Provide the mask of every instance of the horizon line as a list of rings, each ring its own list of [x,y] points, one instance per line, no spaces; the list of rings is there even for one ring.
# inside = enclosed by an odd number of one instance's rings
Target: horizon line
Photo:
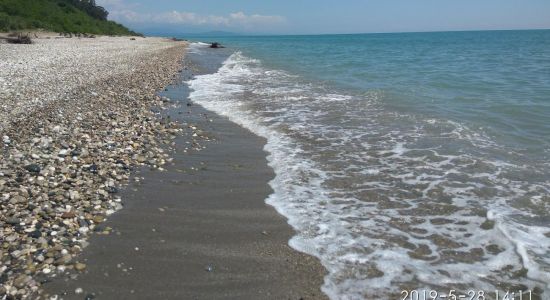
[[[196,33],[175,33],[161,36],[164,37],[178,35],[193,35],[197,36],[206,35],[217,32],[218,31],[226,33],[226,35],[241,36],[241,37],[264,36],[314,36],[337,35],[353,35],[376,34],[399,34],[410,33],[408,34],[417,33],[436,33],[459,32],[481,32],[504,31],[541,31],[550,30],[550,28],[525,28],[521,29],[468,29],[446,30],[437,30],[415,31],[390,31],[386,32],[382,31],[378,32],[367,32],[345,33],[245,33],[217,30],[208,31]],[[220,37],[225,36],[224,34],[218,35],[214,34],[210,36],[216,36]],[[161,35],[155,34],[147,35],[152,37]]]

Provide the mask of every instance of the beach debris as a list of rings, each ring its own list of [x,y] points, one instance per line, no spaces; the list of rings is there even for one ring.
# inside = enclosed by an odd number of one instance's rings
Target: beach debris
[[[212,48],[225,48],[225,47],[221,45],[221,44],[217,42],[213,42],[209,47]]]
[[[212,265],[208,265],[205,267],[205,271],[209,272],[213,272],[214,271],[214,267]]]
[[[31,38],[29,34],[26,34],[18,33],[16,37],[10,37],[4,38],[8,43],[13,44],[31,44],[33,43]]]

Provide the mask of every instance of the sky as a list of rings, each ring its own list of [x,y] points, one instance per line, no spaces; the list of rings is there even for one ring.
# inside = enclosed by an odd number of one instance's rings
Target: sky
[[[199,33],[213,31],[225,31],[246,34],[325,34],[348,33],[401,32],[474,30],[535,29],[550,29],[550,0],[340,0],[336,1],[320,0],[279,0],[275,1],[261,0],[96,0],[97,4],[103,6],[110,12],[109,19],[119,22],[135,30],[146,33],[167,34]]]

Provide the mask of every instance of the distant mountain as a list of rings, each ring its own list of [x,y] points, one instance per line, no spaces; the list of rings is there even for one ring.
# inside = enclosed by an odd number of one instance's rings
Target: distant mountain
[[[218,37],[225,36],[238,36],[242,34],[232,32],[220,31],[208,31],[210,32],[196,33],[190,33],[184,34],[182,35],[193,36],[214,36]]]
[[[102,7],[96,5],[94,0],[0,0],[0,31],[10,31],[30,29],[43,29],[56,32],[101,34],[110,35],[138,35],[138,34],[115,22],[107,20],[108,12]]]

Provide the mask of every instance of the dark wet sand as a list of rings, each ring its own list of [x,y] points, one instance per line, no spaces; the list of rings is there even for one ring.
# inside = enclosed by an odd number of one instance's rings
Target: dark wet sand
[[[325,299],[320,289],[325,271],[316,258],[297,252],[289,247],[287,243],[293,232],[284,218],[263,201],[272,192],[267,183],[275,175],[267,165],[266,154],[262,149],[265,141],[236,125],[195,105],[188,107],[182,105],[179,110],[192,113],[173,114],[205,131],[215,141],[203,142],[207,149],[183,153],[182,149],[190,138],[184,137],[176,139],[177,150],[174,154],[174,165],[168,165],[165,172],[144,170],[138,175],[146,178],[143,184],[132,183],[121,193],[125,207],[102,225],[114,228],[115,232],[109,235],[93,235],[89,245],[77,260],[87,263],[87,269],[74,280],[64,276],[44,286],[46,293],[58,294],[64,299],[83,299],[90,293],[98,299]],[[83,288],[83,294],[74,294],[77,288]],[[212,122],[203,117],[202,113],[207,113]]]

